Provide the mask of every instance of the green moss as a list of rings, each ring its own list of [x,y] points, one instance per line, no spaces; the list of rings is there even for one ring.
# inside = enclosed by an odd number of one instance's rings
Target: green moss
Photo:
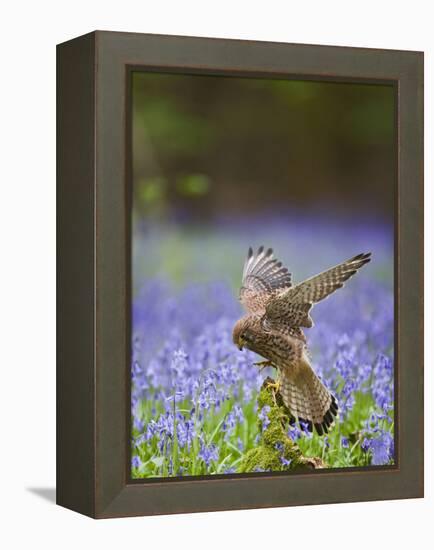
[[[240,463],[238,471],[242,473],[266,470],[270,471],[283,471],[299,469],[307,469],[320,468],[325,466],[319,458],[307,458],[303,456],[297,444],[292,441],[287,435],[288,425],[291,418],[291,414],[284,404],[281,395],[268,385],[274,381],[268,377],[261,389],[257,400],[258,408],[258,415],[257,419],[260,438],[257,446],[246,453]]]

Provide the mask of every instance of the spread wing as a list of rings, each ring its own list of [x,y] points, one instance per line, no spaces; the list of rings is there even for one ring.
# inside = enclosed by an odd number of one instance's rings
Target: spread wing
[[[240,299],[244,307],[251,313],[264,313],[266,305],[270,299],[280,292],[291,287],[291,275],[286,267],[283,267],[281,262],[274,258],[273,251],[271,248],[265,251],[262,245],[255,254],[251,248],[249,248],[248,255],[244,265],[242,283],[240,291]]]
[[[358,255],[338,265],[288,289],[280,293],[267,303],[266,308],[266,317],[269,324],[275,326],[279,325],[293,327],[309,327],[313,326],[313,322],[309,314],[313,304],[322,300],[338,289],[363,266],[370,261],[371,253]]]

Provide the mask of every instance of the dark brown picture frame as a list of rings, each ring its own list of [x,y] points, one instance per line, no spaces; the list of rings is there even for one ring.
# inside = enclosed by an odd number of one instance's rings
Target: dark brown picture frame
[[[121,33],[97,31],[57,46],[58,237],[57,444],[57,504],[96,518],[406,498],[423,497],[423,52],[412,52]],[[256,474],[135,481],[130,480],[130,221],[130,144],[129,121],[131,71],[138,68],[173,72],[352,82],[387,83],[395,86],[397,127],[396,164],[397,193],[395,239],[395,295],[397,316],[395,329],[396,466],[318,471],[293,475]]]

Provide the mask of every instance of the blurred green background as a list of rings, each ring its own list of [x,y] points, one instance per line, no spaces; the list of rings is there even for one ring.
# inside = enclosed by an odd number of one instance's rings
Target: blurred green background
[[[133,285],[135,294],[145,280],[156,277],[169,279],[181,286],[190,281],[225,280],[237,293],[242,265],[248,246],[271,245],[283,261],[296,271],[296,279],[311,275],[361,251],[372,251],[375,258],[372,269],[377,277],[393,284],[393,229],[395,165],[394,89],[386,85],[356,84],[134,72],[133,77]]]
[[[136,217],[150,217],[206,222],[225,215],[249,215],[270,210],[289,208],[317,209],[358,216],[365,208],[371,215],[391,220],[393,213],[395,171],[394,130],[394,89],[386,85],[356,84],[193,75],[182,75],[136,72],[133,76],[133,157],[134,209]]]

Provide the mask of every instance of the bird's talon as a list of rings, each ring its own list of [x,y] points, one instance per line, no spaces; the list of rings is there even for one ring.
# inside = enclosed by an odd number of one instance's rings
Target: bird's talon
[[[269,388],[274,389],[274,392],[277,393],[280,391],[280,382],[268,382],[267,385],[267,389]]]

